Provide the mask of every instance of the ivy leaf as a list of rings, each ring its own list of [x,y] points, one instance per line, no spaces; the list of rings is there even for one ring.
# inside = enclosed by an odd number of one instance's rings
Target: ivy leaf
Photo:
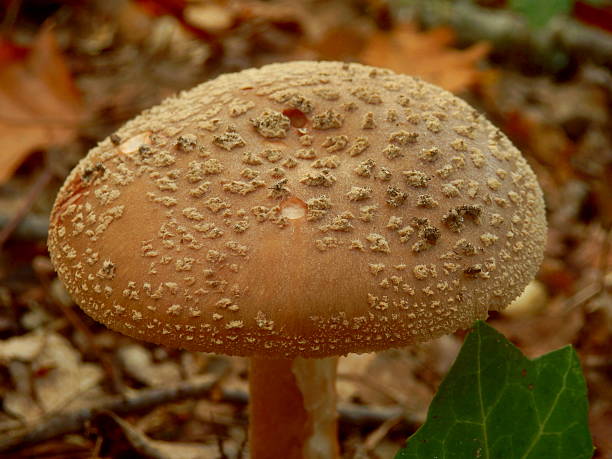
[[[533,360],[528,359],[502,335],[480,320],[467,338],[452,368],[440,387],[430,406],[426,423],[408,439],[407,446],[397,454],[396,459],[431,459],[435,458],[458,459],[502,459],[587,459],[592,457],[593,448],[588,426],[588,408],[585,383],[576,353],[568,346]]]
[[[525,16],[530,26],[537,28],[545,26],[554,16],[561,14],[568,14],[572,10],[575,0],[510,0],[509,5],[511,9]]]

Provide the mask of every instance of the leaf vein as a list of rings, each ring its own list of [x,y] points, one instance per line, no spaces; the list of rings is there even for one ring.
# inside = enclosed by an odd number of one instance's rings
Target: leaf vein
[[[559,390],[556,395],[554,400],[549,409],[548,412],[542,422],[540,423],[538,431],[534,436],[528,448],[520,459],[526,459],[529,455],[542,436],[544,432],[545,427],[547,423],[555,409],[562,395],[565,391],[567,386],[567,381],[571,368],[572,354],[568,352],[567,370],[564,374],[561,388]],[[537,411],[537,405],[536,407],[536,413]]]

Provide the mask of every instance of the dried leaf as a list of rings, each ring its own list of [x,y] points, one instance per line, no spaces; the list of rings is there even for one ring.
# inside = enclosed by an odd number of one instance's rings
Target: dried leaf
[[[340,400],[345,401],[349,401],[360,396],[360,387],[358,378],[368,373],[369,367],[377,355],[374,353],[367,353],[363,354],[349,354],[340,358],[338,362],[338,366],[337,371],[340,376],[350,376],[347,378],[339,377],[336,383],[336,389]]]
[[[29,395],[13,391],[10,391],[5,394],[3,398],[3,407],[4,411],[21,420],[26,424],[35,424],[44,414],[38,404]]]
[[[152,387],[165,386],[179,382],[181,379],[181,373],[177,364],[172,361],[168,361],[157,364],[154,363],[150,351],[140,344],[133,344],[121,347],[118,351],[118,357],[127,375],[142,383]]]
[[[50,333],[35,331],[28,334],[0,342],[0,361],[23,361],[28,362],[32,376],[33,395],[19,390],[9,391],[5,394],[3,407],[8,412],[28,423],[36,422],[43,413],[50,413],[58,410],[71,408],[90,401],[93,395],[98,395],[99,383],[104,375],[98,365],[82,362],[81,355],[66,338],[54,332]]]
[[[39,369],[39,375],[34,380],[34,391],[41,406],[47,413],[65,408],[71,403],[80,398],[88,399],[86,394],[90,389],[95,388],[102,379],[103,373],[98,365],[82,362],[81,355],[66,338],[56,333],[51,333],[47,338],[44,350],[34,362],[34,367]]]
[[[190,459],[219,457],[219,449],[216,444],[206,445],[187,443],[175,443],[153,440],[127,422],[110,412],[99,413],[94,422],[104,437],[105,443],[101,449],[111,457],[132,457],[132,453],[145,457],[159,459]]]
[[[331,60],[348,61],[354,60],[363,50],[368,40],[367,34],[362,30],[352,24],[338,25],[334,27],[330,27],[323,33],[315,39],[305,40],[301,47],[298,47],[295,55],[295,59]]]
[[[31,49],[15,52],[16,47],[4,42],[0,44],[0,165],[0,184],[6,181],[33,150],[67,142],[74,138],[77,126],[82,117],[83,112],[80,96],[74,85],[68,68],[56,41],[51,27],[47,25],[42,28]]]
[[[183,12],[183,18],[189,25],[213,34],[219,34],[227,31],[232,25],[234,21],[234,12],[229,8],[220,5],[209,3],[194,3],[186,6]]]
[[[34,331],[34,332],[0,341],[0,363],[6,363],[12,360],[17,360],[27,362],[32,361],[42,350],[45,344],[45,334],[39,331]]]
[[[484,42],[475,44],[464,50],[459,50],[451,47],[455,38],[454,32],[449,28],[441,27],[422,32],[418,31],[412,24],[404,24],[394,29],[390,32],[379,32],[372,36],[367,46],[361,54],[361,60],[366,64],[388,68],[397,72],[421,77],[427,81],[454,92],[458,92],[466,89],[478,82],[480,77],[485,73],[477,68],[478,62],[486,56],[491,46]]]

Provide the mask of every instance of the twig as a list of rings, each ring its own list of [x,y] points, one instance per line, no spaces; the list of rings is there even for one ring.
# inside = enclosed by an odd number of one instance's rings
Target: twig
[[[525,20],[519,15],[503,10],[492,10],[477,6],[471,2],[452,2],[444,0],[401,0],[396,2],[400,9],[414,14],[427,27],[446,25],[453,27],[462,41],[471,42],[485,40],[491,42],[497,50],[526,50],[543,67],[558,71],[560,66],[559,53],[565,53],[583,58],[589,58],[602,65],[612,66],[612,37],[607,33],[598,29],[584,25],[570,17],[556,16],[545,26],[538,29],[530,28]]]
[[[364,442],[363,446],[366,452],[373,452],[376,447],[387,435],[391,429],[402,422],[402,416],[397,417],[388,419],[384,422],[376,429],[368,435]]]
[[[139,390],[126,397],[115,396],[100,400],[94,406],[65,413],[58,413],[35,426],[11,432],[6,432],[4,438],[0,438],[0,453],[42,442],[57,436],[81,430],[85,424],[101,411],[110,411],[118,415],[122,415],[141,410],[149,409],[165,403],[169,403],[191,398],[198,398],[208,395],[220,381],[223,371],[202,379],[188,381],[170,388]],[[419,421],[409,416],[401,406],[380,407],[364,406],[349,403],[340,403],[338,407],[340,421],[348,424],[365,426],[382,424],[390,420],[400,418],[408,426],[416,425]],[[222,389],[221,394],[221,401],[243,404],[248,404],[248,395],[245,391]]]
[[[567,300],[565,306],[567,310],[571,310],[580,306],[588,302],[598,295],[602,290],[602,285],[598,282],[592,282],[582,289],[575,294]]]
[[[337,407],[340,421],[350,425],[367,426],[372,426],[380,424],[389,419],[401,416],[408,425],[420,425],[422,420],[406,410],[403,406],[398,405],[382,406],[368,406],[351,403],[338,403]],[[221,400],[226,402],[244,404],[248,404],[249,396],[247,392],[236,389],[233,390],[223,389],[222,392]]]
[[[597,279],[580,290],[566,301],[565,307],[569,310],[573,309],[589,302],[594,298],[598,296],[604,291],[606,282],[605,277],[608,270],[608,263],[612,240],[612,229],[604,229],[605,233],[599,252],[598,271]]]
[[[47,165],[39,175],[27,194],[23,203],[17,212],[12,217],[0,232],[0,249],[4,244],[11,236],[20,223],[28,213],[35,201],[53,176],[53,173],[51,167]]]
[[[44,124],[45,126],[52,127],[69,128],[74,127],[76,121],[67,119],[55,118],[36,117],[24,119],[15,118],[1,114],[0,115],[0,121],[4,124],[8,124],[13,126],[22,127],[29,127],[33,125],[36,126]]]
[[[35,241],[46,240],[48,233],[48,216],[45,216],[29,214],[23,218],[12,232],[11,237],[16,239],[25,240],[31,240]],[[14,217],[9,215],[0,215],[0,230],[2,230],[13,221]]]
[[[236,456],[237,459],[243,459],[247,457],[247,452],[246,454],[247,449],[248,437],[248,429],[245,430],[245,435],[240,444],[238,448],[238,450]]]
[[[115,396],[100,400],[94,406],[65,413],[57,413],[49,416],[38,425],[24,428],[19,431],[5,434],[0,440],[0,453],[17,448],[41,442],[63,434],[78,431],[100,411],[110,411],[120,415],[151,408],[166,403],[174,402],[186,399],[202,397],[210,393],[222,377],[223,373],[219,372],[199,379],[185,382],[169,388],[157,389],[146,389],[135,391],[132,395],[122,396]]]
[[[223,440],[223,439],[220,434],[217,434],[216,437],[217,445],[219,452],[220,456],[219,459],[229,459],[225,451]]]
[[[390,419],[401,417],[406,425],[412,426],[418,425],[422,422],[401,406],[367,406],[350,403],[343,403],[338,405],[338,409],[340,421],[349,424],[363,426],[368,426],[377,425],[385,422]]]

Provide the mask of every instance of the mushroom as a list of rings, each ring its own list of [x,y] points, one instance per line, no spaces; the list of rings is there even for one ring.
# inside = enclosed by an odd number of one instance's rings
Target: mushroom
[[[176,348],[250,357],[251,424],[250,449],[253,458],[338,458],[334,386],[336,357],[350,352],[370,352],[429,340],[468,326],[513,301],[533,277],[542,258],[546,229],[542,194],[531,168],[507,137],[459,98],[418,79],[369,66],[331,62],[291,62],[224,75],[170,99],[138,116],[90,151],[68,177],[57,198],[50,221],[49,248],[55,268],[77,303],[93,318],[129,336]]]

